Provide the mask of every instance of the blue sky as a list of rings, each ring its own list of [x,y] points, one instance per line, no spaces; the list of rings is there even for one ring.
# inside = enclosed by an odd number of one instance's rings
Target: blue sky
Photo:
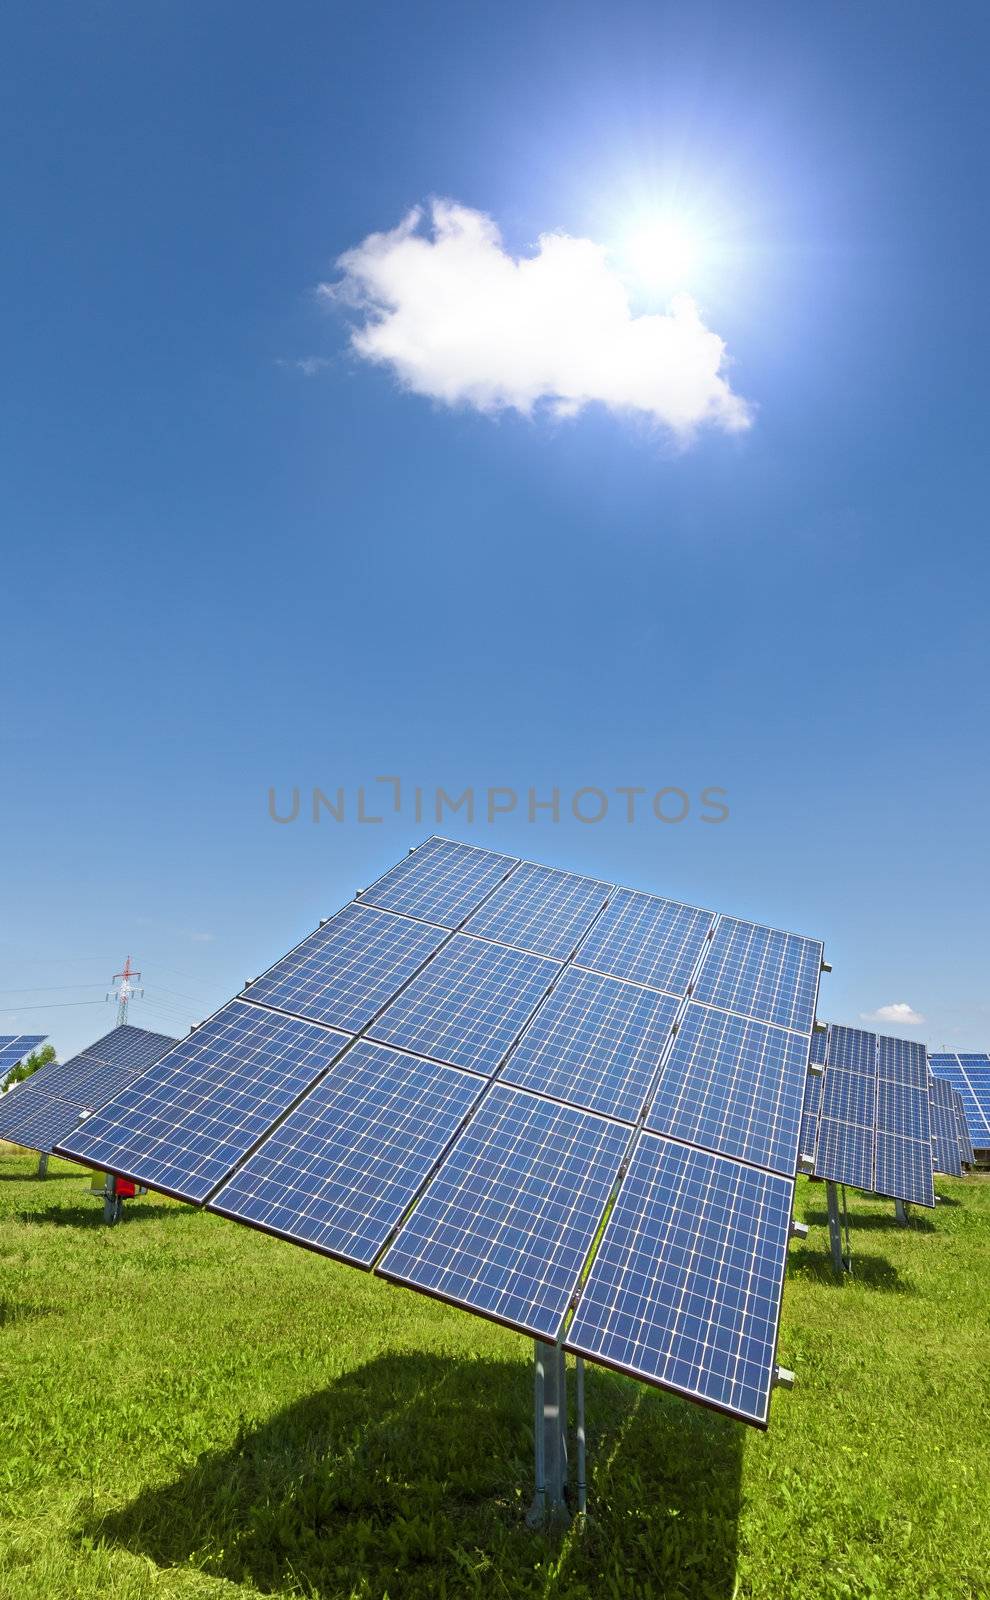
[[[107,981],[130,951],[146,980],[131,1020],[178,1031],[213,1008],[428,831],[407,806],[376,824],[269,820],[267,791],[356,790],[389,773],[423,789],[560,788],[562,821],[448,819],[440,831],[824,937],[833,968],[819,1010],[838,1021],[904,1002],[926,1018],[916,1034],[954,1048],[990,1045],[985,953],[987,738],[986,345],[985,21],[977,8],[732,6],[447,7],[13,6],[5,13],[0,68],[5,243],[0,270],[6,329],[2,393],[5,663],[0,1031],[48,1031],[64,1053],[108,1027]],[[506,257],[536,257],[541,235],[567,235],[619,254],[628,220],[671,205],[705,236],[688,288],[727,353],[722,376],[749,408],[747,429],[702,424],[679,438],[658,417],[593,400],[572,417],[409,392],[409,373],[356,352],[350,336],[375,316],[316,290],[342,278],[336,260],[437,197],[493,219]],[[683,788],[694,802],[684,823],[625,822],[618,785]],[[567,810],[582,786],[614,793],[605,821],[582,825]],[[695,798],[709,784],[727,790],[729,820],[703,825]],[[630,317],[665,310],[632,281]]]

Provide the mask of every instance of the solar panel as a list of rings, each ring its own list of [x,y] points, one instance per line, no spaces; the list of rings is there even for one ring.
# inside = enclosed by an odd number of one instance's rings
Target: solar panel
[[[580,947],[575,960],[582,967],[680,995],[685,994],[693,972],[714,921],[713,913],[628,889],[619,889],[612,897],[607,908]]]
[[[0,1035],[0,1080],[27,1056],[44,1043],[46,1035],[39,1036],[18,1034],[19,1035]]]
[[[35,1085],[29,1079],[13,1087],[0,1097],[0,1137],[29,1150],[50,1151],[59,1136],[73,1128],[83,1114],[83,1108],[56,1099]]]
[[[823,1067],[827,1059],[828,1045],[828,1034],[826,1030],[816,1028],[812,1035],[810,1055],[810,1062]]]
[[[401,913],[451,929],[457,926],[516,865],[517,858],[434,836],[427,840],[362,893],[361,902]]]
[[[822,1094],[823,1078],[822,1074],[809,1074],[806,1080],[800,1141],[800,1156],[813,1158],[817,1139],[817,1126]]]
[[[927,1144],[930,1140],[930,1101],[927,1089],[920,1090],[892,1079],[878,1078],[876,1088],[876,1122],[879,1130],[906,1138],[922,1138]]]
[[[38,1069],[29,1079],[0,1098],[0,1135],[31,1150],[50,1151],[62,1136],[74,1129],[86,1110],[100,1106],[176,1043],[173,1038],[126,1025],[116,1028],[66,1063],[52,1062]]]
[[[815,1164],[815,1176],[872,1192],[873,1186],[875,1129],[838,1121],[830,1118],[819,1117]]]
[[[524,861],[467,920],[465,928],[468,932],[562,961],[570,955],[606,901],[611,884]]]
[[[277,1014],[259,1006],[234,999],[76,1130],[56,1143],[59,1153],[193,1202],[202,1202],[296,1099],[329,1066],[347,1042],[349,1036],[326,1027]]]
[[[793,1197],[792,1180],[648,1134],[642,1136],[610,1217],[565,1340],[567,1349],[763,1426],[767,1422]]]
[[[975,1149],[987,1149],[990,1145],[990,1078],[985,1082],[985,1075],[990,1075],[990,1056],[968,1053],[940,1053],[929,1056],[929,1064],[934,1075],[948,1080],[961,1096],[970,1138]]]
[[[555,1103],[497,1083],[488,1092],[376,1269],[383,1275],[547,1340],[556,1340],[629,1142],[629,1128],[573,1107]]]
[[[876,1079],[856,1072],[847,1071],[830,1064],[825,1075],[820,1112],[822,1117],[866,1127],[872,1131],[876,1123]]]
[[[58,1099],[92,1109],[104,1104],[137,1075],[163,1056],[177,1041],[172,1037],[126,1024],[115,1028],[65,1063],[53,1063],[39,1069],[30,1081]]]
[[[813,1028],[823,949],[818,941],[723,916],[719,922],[693,991],[695,999],[738,1013],[805,1032]]]
[[[648,1128],[724,1155],[732,1155],[790,1176],[795,1174],[808,1058],[808,1040],[785,1030],[692,1003],[688,1004],[646,1121]]]
[[[315,1021],[326,1022],[350,1032],[360,1032],[448,936],[444,930],[352,902],[253,983],[245,997]]]
[[[960,1093],[950,1085],[954,1106],[959,1142],[961,1161],[971,1168],[975,1163],[975,1154],[966,1121],[964,1105]]]
[[[560,968],[552,961],[460,934],[443,947],[424,970],[386,1009],[369,1030],[378,1041],[491,1075],[547,991]]]
[[[360,1040],[304,1099],[214,1197],[209,1209],[359,1265],[369,1266],[387,1240],[450,1139],[485,1087],[484,1079]]]
[[[567,1102],[633,1122],[638,1119],[655,1078],[680,1003],[675,998],[605,976],[568,967],[500,1072],[500,1082],[506,1080]]]
[[[890,1078],[920,1092],[927,1100],[929,1076],[926,1047],[917,1041],[880,1035],[878,1039],[878,1056],[877,1071],[879,1079]]]
[[[936,1171],[951,1176],[962,1177],[962,1167],[953,1088],[950,1083],[933,1075],[930,1080],[930,1096],[932,1137],[931,1144]]]
[[[433,838],[60,1142],[58,1151],[357,1265],[544,1339],[559,1338],[586,1270],[578,1316],[605,1287],[596,1241],[619,1239],[612,1222],[635,1197],[624,1172],[631,1146],[649,1204],[636,1224],[634,1256],[622,1259],[621,1296],[587,1342],[602,1341],[601,1359],[760,1424],[765,1422],[802,1111],[815,1113],[807,1080],[821,944],[628,889],[608,894],[608,884]],[[626,1365],[618,1343],[629,1337],[633,1364]],[[654,1287],[637,1300],[636,1273]],[[668,1131],[642,1131],[644,1118]]]
[[[877,1073],[877,1036],[872,1032],[831,1023],[828,1034],[828,1061],[830,1066],[865,1075],[875,1080]]]
[[[933,1186],[932,1149],[930,1141],[894,1136],[878,1130],[876,1136],[876,1154],[875,1191],[908,1202],[930,1206],[934,1203]]]

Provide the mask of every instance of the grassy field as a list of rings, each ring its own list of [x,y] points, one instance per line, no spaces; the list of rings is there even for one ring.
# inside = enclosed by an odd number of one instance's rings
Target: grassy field
[[[827,1261],[823,1186],[798,1182],[798,1212],[813,1228],[806,1244],[793,1243],[779,1358],[799,1375],[794,1392],[776,1394],[766,1435],[588,1366],[590,1519],[556,1541],[526,1532],[523,1516],[531,1493],[531,1346],[517,1335],[250,1231],[157,1198],[131,1203],[122,1226],[105,1230],[81,1172],[56,1161],[46,1182],[34,1178],[34,1160],[0,1145],[0,1368],[5,1410],[1,1466],[0,1595],[4,1600],[292,1595],[430,1600],[461,1596],[644,1600],[656,1596],[849,1597],[950,1600],[990,1595],[990,1180],[938,1181],[944,1204],[898,1229],[889,1204],[851,1196],[855,1278],[839,1286]]]

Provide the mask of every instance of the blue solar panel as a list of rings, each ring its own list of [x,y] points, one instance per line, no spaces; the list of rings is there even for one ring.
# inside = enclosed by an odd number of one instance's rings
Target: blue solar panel
[[[379,1041],[486,1074],[494,1072],[560,970],[555,962],[460,934],[454,937],[375,1022],[370,1031]]]
[[[877,1036],[871,1032],[832,1023],[829,1030],[829,1046],[828,1059],[831,1066],[862,1074],[875,1079],[877,1071]]]
[[[877,1069],[879,1078],[890,1078],[911,1087],[924,1094],[927,1103],[929,1075],[926,1048],[920,1042],[880,1035],[878,1042],[879,1047]]]
[[[484,1079],[360,1040],[304,1099],[214,1197],[209,1209],[356,1264],[369,1266],[398,1223],[450,1139],[486,1085]]]
[[[629,1141],[626,1126],[498,1084],[491,1087],[377,1268],[383,1275],[545,1339],[556,1340]]]
[[[565,1341],[568,1349],[765,1427],[768,1415],[793,1196],[792,1180],[644,1133],[613,1209]]]
[[[958,1090],[950,1085],[953,1101],[958,1133],[961,1161],[971,1168],[975,1161],[975,1153],[967,1125],[962,1097]]]
[[[954,1090],[948,1081],[932,1076],[930,1080],[930,1099],[932,1140],[935,1168],[941,1173],[957,1177],[962,1175],[961,1155],[956,1117]]]
[[[426,841],[363,893],[360,902],[408,915],[450,929],[456,927],[515,866],[517,858],[441,838],[435,837]]]
[[[322,1021],[351,1032],[359,1032],[443,942],[447,935],[443,930],[352,902],[252,984],[245,997],[315,1021]]]
[[[0,1080],[27,1056],[44,1043],[46,1035],[21,1035],[0,1035]]]
[[[562,961],[570,955],[606,901],[612,885],[551,868],[523,862],[466,922],[465,931]]]
[[[929,1142],[931,1137],[930,1114],[930,1100],[928,1090],[919,1090],[908,1084],[881,1077],[876,1082],[876,1123],[878,1130],[885,1133]]]
[[[628,889],[620,889],[614,894],[608,906],[578,950],[576,960],[579,966],[680,995],[684,995],[714,919],[710,912]]]
[[[15,1086],[0,1097],[0,1137],[30,1150],[49,1151],[61,1136],[73,1129],[83,1113],[82,1107],[72,1105],[57,1099],[38,1087],[29,1079]]]
[[[56,1098],[78,1106],[94,1109],[104,1104],[138,1075],[163,1056],[177,1041],[171,1037],[129,1025],[123,1025],[115,1028],[74,1057],[62,1064],[54,1063],[39,1069],[31,1081]]]
[[[814,1157],[817,1138],[817,1125],[823,1086],[823,1074],[809,1074],[806,1080],[804,1098],[799,1152],[802,1157]]]
[[[202,1202],[295,1100],[325,1070],[348,1041],[347,1035],[234,999],[57,1146],[60,1153],[193,1202]]]
[[[815,1164],[815,1175],[824,1179],[871,1191],[873,1187],[875,1130],[873,1126],[859,1126],[820,1116]]]
[[[878,1130],[876,1140],[875,1192],[922,1205],[930,1206],[934,1204],[933,1183],[932,1148],[930,1141],[893,1136]]]
[[[863,1074],[829,1065],[825,1075],[821,1107],[821,1116],[826,1118],[867,1128],[872,1132],[876,1123],[876,1079]]]
[[[503,1067],[499,1081],[508,1081],[584,1107],[633,1122],[638,1119],[656,1075],[679,1003],[675,998],[605,976],[568,967]]]
[[[808,1041],[797,1034],[692,1003],[687,1008],[646,1120],[648,1128],[725,1155],[735,1156],[793,1177],[796,1170],[801,1117],[807,1072]]]
[[[731,918],[721,918],[693,989],[695,999],[762,1020],[808,1033],[813,1027],[823,950],[818,941]]]
[[[960,1095],[963,1105],[967,1127],[973,1146],[977,1149],[990,1148],[990,1094],[981,1098],[970,1082],[969,1073],[976,1065],[979,1082],[979,1064],[986,1059],[990,1063],[990,1058],[941,1053],[929,1056],[929,1064],[934,1075],[950,1082]]]
[[[813,1064],[824,1066],[827,1059],[828,1045],[828,1032],[817,1028],[812,1035],[810,1055],[810,1060]]]

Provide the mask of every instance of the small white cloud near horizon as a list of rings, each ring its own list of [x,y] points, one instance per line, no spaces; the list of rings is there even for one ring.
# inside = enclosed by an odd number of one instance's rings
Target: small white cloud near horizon
[[[342,279],[318,286],[321,297],[360,310],[366,319],[352,334],[352,349],[366,360],[388,366],[407,389],[451,406],[468,405],[488,415],[511,409],[529,417],[542,404],[556,417],[572,417],[596,401],[617,414],[644,416],[686,443],[702,424],[737,433],[751,426],[753,408],[728,385],[724,341],[704,324],[697,303],[687,294],[674,295],[664,312],[633,314],[625,280],[610,262],[607,249],[591,240],[558,233],[541,234],[535,255],[516,258],[506,250],[495,222],[480,211],[439,199],[425,212],[417,207],[392,231],[372,234],[339,258]]]
[[[304,377],[311,378],[317,376],[322,370],[332,364],[328,358],[316,356],[308,356],[290,360],[283,358],[277,358],[275,364],[281,368],[300,372]]]
[[[886,1004],[872,1013],[861,1013],[861,1020],[875,1022],[880,1022],[911,1026],[919,1026],[925,1022],[925,1017],[905,1002]]]

